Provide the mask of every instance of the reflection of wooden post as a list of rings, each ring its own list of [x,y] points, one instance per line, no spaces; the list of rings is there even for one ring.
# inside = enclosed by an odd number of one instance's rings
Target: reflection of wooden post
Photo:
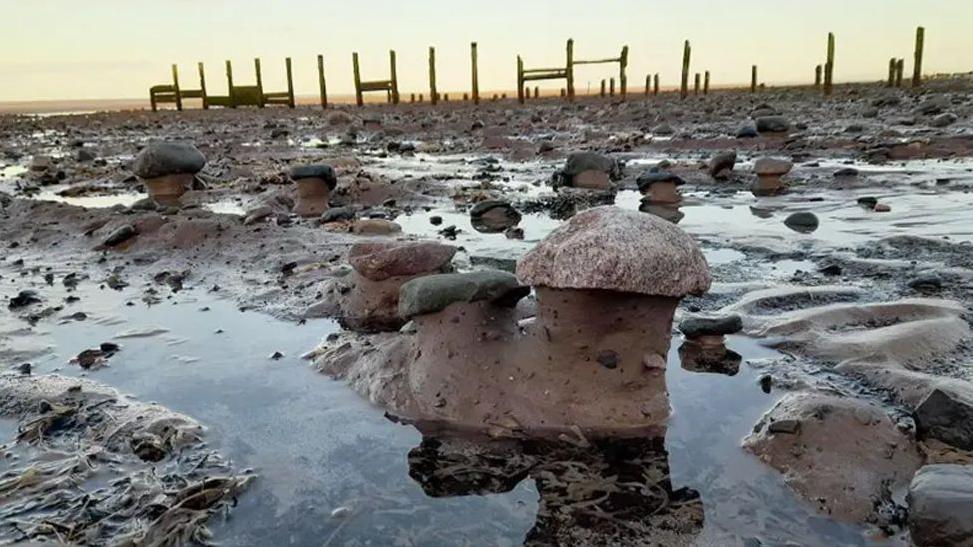
[[[436,84],[435,57],[435,47],[429,47],[429,74],[430,92],[431,104],[436,105],[438,101],[438,94]]]
[[[396,54],[394,50],[390,50],[390,69],[391,91],[391,98],[392,104],[399,105],[399,93],[397,77],[396,58]]]
[[[695,73],[694,78],[694,95],[699,95],[701,87],[701,77],[700,73]]]
[[[895,86],[901,88],[903,79],[904,71],[904,59],[899,59],[896,64],[896,79]]]
[[[626,72],[628,64],[628,59],[629,49],[627,45],[623,47],[620,59],[620,77],[619,81],[620,89],[620,94],[623,100],[627,97],[627,76]]]
[[[236,99],[234,90],[233,79],[232,66],[230,60],[226,60],[225,67],[226,65],[226,73],[228,85],[229,104],[230,108],[237,108]]]
[[[822,84],[822,65],[818,64],[815,68],[815,87],[819,88]]]
[[[318,55],[317,59],[318,65],[318,69],[320,101],[322,109],[326,109],[328,105],[326,81],[325,76],[323,55]]]
[[[827,61],[825,65],[824,84],[824,95],[831,95],[833,88],[834,60],[835,52],[835,38],[833,33],[829,33],[828,36]]]
[[[201,96],[202,102],[202,107],[205,111],[209,106],[206,87],[205,76],[204,64],[202,62],[198,62],[197,66],[199,75]]]
[[[681,98],[684,99],[688,97],[689,74],[691,55],[691,48],[690,43],[687,39],[684,44],[684,50],[682,67],[681,90]]]
[[[178,79],[178,68],[176,64],[172,64],[171,68],[173,80],[174,94],[176,105],[178,111],[182,111],[182,101],[181,92]]]
[[[524,85],[524,66],[522,58],[519,54],[517,57],[517,76],[518,96],[518,100],[520,104],[524,104],[525,98],[523,93]]]
[[[295,108],[295,98],[293,82],[292,77],[292,61],[290,57],[286,57],[285,60],[286,75],[287,79],[288,95],[288,106],[291,108]]]
[[[472,94],[474,105],[479,105],[479,93],[478,74],[477,43],[472,41],[471,46],[472,76]]]
[[[573,101],[575,97],[574,74],[574,57],[573,53],[574,49],[574,43],[573,39],[568,39],[566,47],[566,68],[567,90],[567,97],[569,101]]]
[[[896,74],[897,70],[897,61],[894,57],[889,60],[888,68],[888,72],[887,83],[886,87],[890,88],[894,87]]]
[[[258,103],[258,107],[263,108],[264,106],[264,95],[262,79],[260,58],[255,58],[254,62],[256,77],[256,84],[258,97],[257,98]]]
[[[916,33],[915,49],[914,66],[914,70],[912,84],[913,88],[921,86],[924,43],[924,27],[918,27]]]
[[[710,71],[705,71],[704,78],[704,84],[703,91],[704,95],[708,95],[710,86]]]
[[[660,78],[658,73],[657,72],[654,76],[653,88],[653,92],[655,96],[658,96],[660,91]]]
[[[757,65],[752,65],[751,82],[751,93],[756,93],[758,85],[758,69]]]
[[[357,52],[353,52],[353,63],[354,81],[356,93],[356,102],[359,107],[363,106],[363,94],[361,88],[361,81],[359,61],[359,57]]]

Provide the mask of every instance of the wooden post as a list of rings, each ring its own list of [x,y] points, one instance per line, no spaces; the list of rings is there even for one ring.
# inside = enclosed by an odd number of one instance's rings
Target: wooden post
[[[565,98],[566,96],[566,92],[565,88],[561,88],[560,91],[560,96],[561,98]]]
[[[895,79],[897,70],[897,59],[893,57],[889,61],[888,68],[888,72],[887,83],[886,87],[890,88],[894,87],[895,83]]]
[[[523,92],[526,100],[531,98],[531,94],[529,86],[525,86]]]
[[[822,84],[822,65],[818,64],[815,68],[815,87],[819,88]]]
[[[922,76],[923,53],[924,49],[924,39],[925,31],[924,27],[918,27],[916,33],[914,63],[914,70],[912,82],[912,87],[917,88],[921,86]]]
[[[182,100],[178,77],[178,68],[176,64],[173,64],[171,67],[173,80],[174,92],[177,110],[182,112]]]
[[[234,90],[232,69],[232,65],[230,60],[226,60],[225,67],[226,65],[226,73],[228,85],[228,89],[229,101],[230,108],[237,108],[236,99]]]
[[[363,94],[361,88],[361,82],[359,60],[358,52],[353,52],[353,65],[354,81],[356,93],[356,102],[359,107],[363,106]]]
[[[525,98],[523,93],[524,85],[524,66],[522,58],[519,54],[517,57],[517,76],[518,96],[518,100],[520,104],[524,104]]]
[[[644,93],[647,98],[650,95],[651,91],[651,75],[647,75],[645,81],[645,88]]]
[[[287,81],[288,90],[288,106],[293,109],[296,105],[295,100],[294,88],[292,76],[292,61],[290,57],[286,57],[285,60],[285,65]]]
[[[605,97],[606,95],[606,80],[602,79],[600,83],[600,97]]]
[[[396,54],[394,50],[390,50],[390,69],[391,91],[391,98],[392,104],[397,105],[399,104],[399,94],[396,63]]]
[[[681,83],[681,98],[685,100],[688,96],[689,74],[691,55],[691,47],[690,43],[687,39],[684,44],[684,48]]]
[[[438,94],[436,84],[435,59],[435,47],[429,47],[429,74],[430,92],[431,104],[436,105],[438,101]]]
[[[896,79],[895,86],[901,89],[903,80],[904,70],[904,59],[899,59],[896,64]]]
[[[323,55],[317,55],[320,102],[322,109],[326,109],[328,105],[326,81],[325,77],[324,62]]]
[[[623,100],[627,97],[627,72],[629,49],[627,45],[623,47],[619,63],[620,65],[620,77],[619,81],[620,89],[620,94]]]
[[[615,93],[615,80],[613,76],[609,81],[609,96],[614,97]]]
[[[710,86],[710,71],[706,70],[704,76],[704,82],[703,93],[704,95],[708,95]]]
[[[567,97],[569,101],[573,101],[575,97],[574,74],[574,57],[573,53],[574,49],[574,43],[573,39],[568,39],[566,47],[566,68],[567,90]]]
[[[202,62],[198,62],[197,65],[199,75],[202,106],[203,110],[207,110],[209,106],[208,101],[205,78],[205,74],[204,65]]]
[[[263,108],[264,106],[264,93],[262,80],[261,65],[259,58],[255,58],[254,62],[256,78],[256,85],[258,92],[258,107]]]
[[[534,89],[534,97],[535,99],[539,98],[539,86],[535,86]]]
[[[758,85],[758,69],[757,65],[752,65],[751,80],[751,93],[756,93]]]
[[[653,94],[658,97],[660,90],[660,78],[658,73],[657,72],[654,76],[653,89]]]
[[[828,36],[827,61],[825,65],[824,84],[824,95],[831,95],[833,88],[834,62],[835,50],[835,38],[833,33],[829,33]]]
[[[479,96],[478,73],[477,48],[477,43],[472,41],[471,46],[472,76],[472,95],[474,104],[479,106]]]

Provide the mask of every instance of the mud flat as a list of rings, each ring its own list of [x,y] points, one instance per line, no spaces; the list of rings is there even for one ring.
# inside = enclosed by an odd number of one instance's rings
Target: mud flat
[[[971,541],[962,522],[962,502],[942,502],[944,480],[963,492],[973,458],[973,353],[969,339],[973,293],[973,82],[950,78],[916,93],[869,86],[842,86],[828,102],[806,89],[716,93],[692,99],[510,103],[286,110],[97,113],[73,116],[0,116],[0,365],[0,443],[0,541],[45,540],[89,544],[215,540],[230,544],[437,544],[900,545]],[[190,143],[204,161],[180,147],[159,150],[157,142]]]

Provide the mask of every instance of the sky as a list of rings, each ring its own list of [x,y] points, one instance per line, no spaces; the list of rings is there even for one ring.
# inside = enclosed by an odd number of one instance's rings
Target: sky
[[[0,0],[0,101],[144,98],[150,85],[169,82],[169,64],[179,63],[183,88],[196,88],[196,61],[205,61],[210,93],[225,94],[224,59],[233,60],[235,81],[241,85],[253,82],[252,59],[262,58],[265,90],[285,89],[283,57],[292,56],[297,95],[317,94],[316,55],[324,54],[330,94],[352,93],[351,52],[361,53],[363,79],[383,79],[388,73],[388,49],[396,49],[401,93],[428,92],[428,46],[436,46],[439,91],[468,91],[470,76],[469,42],[479,42],[480,90],[515,89],[515,55],[522,54],[528,67],[563,66],[565,40],[574,37],[576,59],[617,56],[623,44],[630,45],[629,87],[641,86],[647,73],[660,73],[663,86],[678,84],[683,39],[693,42],[693,72],[711,71],[713,86],[749,82],[751,65],[758,64],[762,83],[806,83],[813,79],[813,66],[824,61],[827,32],[837,34],[835,82],[884,79],[890,56],[906,58],[906,74],[911,74],[915,26],[926,26],[925,73],[973,71],[973,0],[477,0],[154,0]],[[579,92],[616,72],[606,65],[579,68],[575,82]]]

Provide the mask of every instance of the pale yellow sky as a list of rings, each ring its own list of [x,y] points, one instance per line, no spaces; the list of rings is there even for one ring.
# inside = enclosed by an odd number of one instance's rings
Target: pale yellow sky
[[[427,47],[437,46],[439,90],[463,92],[469,88],[469,42],[479,42],[481,90],[515,88],[515,57],[522,52],[529,66],[563,66],[565,39],[574,37],[579,58],[614,56],[625,43],[631,47],[630,86],[640,86],[647,72],[661,72],[663,85],[674,85],[678,79],[683,39],[693,41],[693,71],[711,70],[714,85],[748,82],[751,64],[759,64],[762,82],[802,82],[811,79],[814,65],[823,61],[828,30],[837,33],[836,81],[883,78],[890,56],[904,57],[910,74],[915,26],[927,27],[926,73],[973,71],[973,0],[486,0],[473,3],[460,0],[235,0],[0,0],[3,28],[0,34],[0,101],[59,99],[143,98],[151,84],[167,82],[170,63],[179,62],[184,87],[195,87],[195,62],[205,61],[210,91],[224,93],[223,60],[233,59],[237,83],[252,82],[252,57],[261,56],[266,89],[284,89],[283,57],[293,57],[297,94],[316,94],[316,54],[325,54],[331,94],[352,91],[351,52],[357,50],[362,55],[363,77],[374,79],[386,75],[388,48],[398,52],[400,87],[403,93],[427,91]],[[614,74],[614,70],[606,66],[579,68],[578,90]]]

